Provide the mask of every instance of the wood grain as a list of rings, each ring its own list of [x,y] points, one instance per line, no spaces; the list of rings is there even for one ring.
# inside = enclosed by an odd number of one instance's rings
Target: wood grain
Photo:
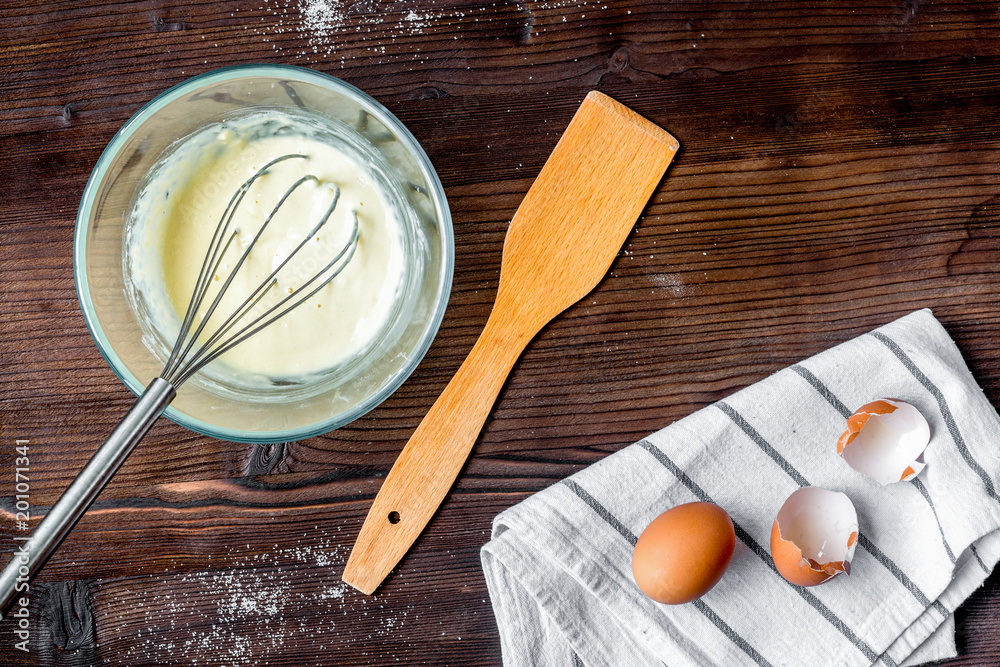
[[[342,430],[289,445],[265,476],[252,447],[200,437],[166,421],[157,425],[50,563],[40,584],[85,581],[96,629],[95,652],[81,663],[57,648],[47,621],[36,615],[30,657],[9,652],[10,622],[0,623],[0,665],[109,664],[370,664],[499,665],[501,652],[478,558],[494,515],[530,494],[693,411],[786,366],[920,307],[930,307],[951,333],[991,402],[1000,402],[1000,127],[1000,28],[997,2],[688,2],[632,0],[478,3],[467,0],[343,0],[335,32],[317,33],[292,0],[23,2],[0,4],[0,546],[12,544],[9,475],[14,439],[31,439],[31,502],[39,513],[51,504],[133,401],[92,345],[76,301],[71,256],[74,217],[87,177],[103,148],[127,118],[163,89],[216,67],[253,62],[300,63],[341,77],[378,98],[414,132],[442,177],[455,220],[456,266],[452,298],[438,337],[410,381],[378,408]],[[515,366],[453,491],[400,566],[372,600],[336,586],[350,547],[377,489],[405,442],[471,349],[496,297],[504,237],[509,221],[586,92],[596,87],[676,135],[683,148],[607,275],[593,292],[542,329]],[[958,613],[959,658],[942,664],[970,667],[1000,664],[1000,576],[994,574]],[[283,605],[266,605],[269,590]]]

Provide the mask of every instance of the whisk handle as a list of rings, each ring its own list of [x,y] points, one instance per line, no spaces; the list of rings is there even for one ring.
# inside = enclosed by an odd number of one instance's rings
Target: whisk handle
[[[170,383],[157,377],[148,386],[131,409],[26,540],[21,542],[11,561],[0,574],[0,613],[6,615],[15,598],[26,595],[29,583],[93,502],[175,396],[175,389]]]

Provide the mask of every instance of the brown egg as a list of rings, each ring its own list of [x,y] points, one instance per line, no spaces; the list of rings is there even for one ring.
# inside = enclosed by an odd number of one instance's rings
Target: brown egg
[[[651,522],[640,536],[634,548],[632,565],[634,579],[642,592],[655,601],[667,604],[684,604],[704,595],[719,581],[729,565],[735,546],[735,536],[733,524],[728,514],[717,505],[703,502],[695,502],[677,506],[663,513]]]

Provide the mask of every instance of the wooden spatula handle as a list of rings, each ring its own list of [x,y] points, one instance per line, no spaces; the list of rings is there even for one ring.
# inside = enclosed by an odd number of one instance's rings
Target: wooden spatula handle
[[[391,470],[373,504],[344,571],[343,580],[364,593],[372,593],[411,546],[446,495],[463,466],[509,372],[530,339],[551,319],[591,291],[605,274],[677,150],[679,142],[661,128],[598,91],[589,92],[511,220],[505,240],[497,298],[487,326],[464,364],[414,433]]]
[[[479,339],[458,371],[408,441],[388,475],[372,505],[344,571],[343,580],[364,593],[371,594],[399,561],[420,534],[447,494],[462,468],[512,367],[534,333],[512,330],[496,323],[502,320],[494,311]]]

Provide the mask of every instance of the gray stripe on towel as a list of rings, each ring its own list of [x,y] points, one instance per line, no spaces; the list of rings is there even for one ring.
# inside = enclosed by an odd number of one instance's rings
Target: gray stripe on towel
[[[561,481],[566,486],[606,522],[619,533],[634,547],[637,541],[637,537],[588,492],[575,482],[567,478]],[[762,667],[772,667],[770,663],[760,654],[741,636],[703,602],[696,601],[695,607],[735,644]]]
[[[775,449],[733,408],[722,400],[714,404],[724,413],[756,444],[800,486],[810,486],[809,481]]]
[[[572,480],[567,478],[562,481],[576,495],[595,511],[595,512],[618,532],[634,547],[637,542],[637,536],[633,533],[615,517],[600,503],[584,489]]]
[[[770,553],[754,540],[747,531],[734,521],[734,530],[738,538],[749,548],[773,571],[794,590],[870,660],[874,663],[879,657],[871,647],[853,632],[838,616],[807,589],[790,584],[778,573]],[[647,440],[642,440],[638,444],[648,452],[680,481],[701,501],[714,503],[713,499],[661,450]],[[883,659],[889,667],[896,667],[887,656],[883,655]]]
[[[782,467],[789,476],[801,486],[811,486],[807,479],[773,448],[733,407],[720,400],[716,405],[754,442]],[[930,600],[902,570],[862,533],[859,533],[858,544],[867,551],[893,575],[915,598],[922,606],[926,607],[932,604]]]
[[[949,545],[945,537],[943,528],[934,505],[928,491],[918,477],[914,477],[910,482],[926,500],[933,514],[942,537],[942,542],[948,556],[953,564],[957,564],[957,559]]]
[[[790,368],[804,379],[846,419],[852,415],[852,411],[842,402],[835,396],[831,390],[810,371],[801,365],[794,365]]]
[[[901,362],[906,369],[915,377],[936,400],[945,423],[960,453],[970,467],[980,478],[988,494],[996,500],[1000,501],[992,479],[974,458],[968,449],[955,421],[952,413],[941,391],[917,366],[913,361],[897,343],[881,332],[875,331],[870,334],[885,345]]]
[[[692,604],[725,634],[751,658],[759,665],[763,667],[771,667],[771,664],[760,654],[741,636],[734,630],[709,607],[701,599],[695,599]]]
[[[974,545],[970,544],[969,548],[974,556],[981,567],[987,574],[991,574],[991,569],[985,564]]]
[[[858,544],[867,551],[878,561],[892,573],[894,577],[904,585],[923,607],[934,606],[945,618],[949,614],[942,604],[936,600],[932,602],[900,568],[873,543],[862,531],[858,533]]]

